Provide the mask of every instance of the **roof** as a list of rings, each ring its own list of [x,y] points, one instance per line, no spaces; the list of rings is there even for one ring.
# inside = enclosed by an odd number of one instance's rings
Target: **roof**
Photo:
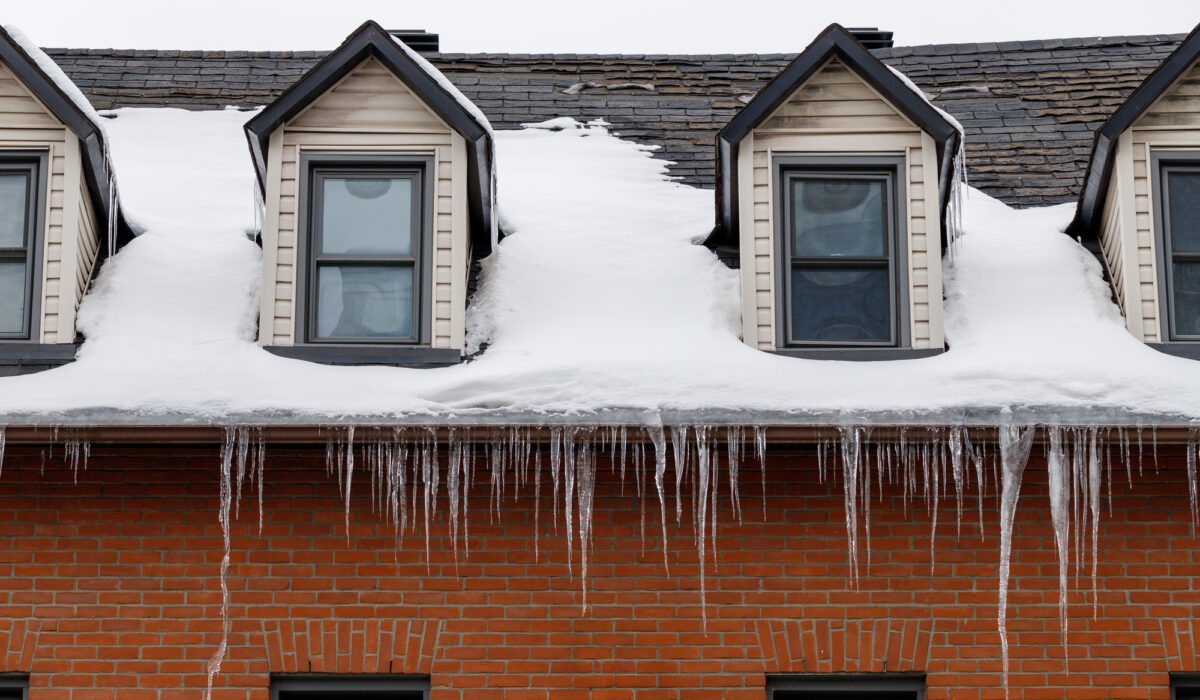
[[[1129,96],[1125,101],[1096,132],[1094,145],[1075,217],[1069,229],[1072,233],[1088,238],[1097,238],[1104,200],[1111,174],[1118,138],[1166,91],[1200,58],[1200,25],[1198,25],[1160,65]]]
[[[468,205],[472,236],[472,255],[480,259],[491,252],[494,216],[492,173],[493,147],[491,129],[485,117],[466,101],[453,85],[442,85],[441,76],[419,56],[397,41],[375,21],[367,21],[347,37],[341,46],[323,58],[261,112],[248,121],[245,127],[260,189],[265,190],[267,149],[270,137],[281,126],[326,92],[369,57],[373,57],[398,78],[452,129],[466,140]]]
[[[925,97],[905,83],[903,78],[871,55],[862,44],[839,25],[833,24],[827,28],[765,87],[717,134],[717,159],[720,172],[716,189],[717,227],[706,243],[712,247],[736,249],[738,245],[737,184],[737,161],[740,142],[780,107],[832,57],[836,56],[892,105],[934,139],[940,171],[938,179],[944,217],[953,166],[949,160],[957,150],[960,138],[958,128]]]
[[[1010,204],[1028,207],[1076,200],[1097,128],[1180,42],[1184,35],[1145,35],[992,43],[935,45],[873,50],[873,54],[902,71],[964,125],[971,183]],[[429,53],[428,58],[485,112],[497,130],[558,116],[570,116],[583,121],[602,118],[625,137],[662,146],[657,156],[675,162],[670,173],[690,185],[713,187],[715,135],[753,95],[794,58],[796,54],[657,55],[499,54]],[[186,51],[90,49],[46,49],[98,108],[168,106],[201,109],[262,106],[272,101],[324,56],[325,52]]]
[[[88,193],[93,207],[101,221],[111,221],[110,217],[119,207],[115,188],[112,181],[104,133],[99,118],[52,65],[39,65],[37,50],[20,31],[0,27],[0,58],[37,97],[42,104],[80,140],[84,174]],[[102,236],[98,258],[106,257],[111,246],[119,246],[133,237],[122,217],[116,216],[116,230],[109,232],[116,237],[109,241]]]

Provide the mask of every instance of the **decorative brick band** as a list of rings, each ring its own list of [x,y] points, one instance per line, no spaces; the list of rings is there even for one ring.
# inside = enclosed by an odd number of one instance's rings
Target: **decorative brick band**
[[[927,663],[933,623],[931,619],[911,620],[884,619],[872,620],[774,620],[759,620],[757,626],[766,673],[806,672],[811,673],[872,673],[924,671]]]
[[[1194,673],[1200,671],[1200,649],[1197,645],[1197,641],[1200,636],[1200,620],[1186,619],[1161,619],[1161,623],[1167,664],[1169,672],[1181,672]]]
[[[36,619],[29,620],[21,619],[0,619],[0,669],[0,673],[28,673],[31,667],[38,637],[44,622]]]
[[[296,620],[266,621],[263,625],[269,668],[272,673],[387,673],[430,674],[442,626],[442,620],[368,620]]]

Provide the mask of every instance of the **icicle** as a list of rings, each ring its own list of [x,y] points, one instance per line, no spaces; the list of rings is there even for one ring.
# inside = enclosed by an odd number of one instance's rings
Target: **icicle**
[[[934,574],[936,531],[938,519],[940,484],[944,467],[943,452],[935,446],[931,451],[936,455],[936,462],[929,456],[930,461],[929,470],[932,474],[931,530],[929,547],[930,555],[930,576]]]
[[[260,427],[256,429],[255,478],[257,489],[258,521],[258,532],[261,536],[263,528],[263,498],[266,444],[263,433],[263,429]]]
[[[851,583],[857,589],[858,583],[857,524],[858,473],[861,441],[861,428],[855,427],[839,427],[841,438],[841,456],[843,469],[844,509],[848,546]]]
[[[579,459],[576,460],[577,475],[575,480],[577,488],[577,499],[579,511],[579,533],[581,562],[582,612],[587,613],[588,564],[593,518],[593,503],[596,466],[592,445],[589,440],[581,446]]]
[[[450,445],[447,464],[447,477],[446,481],[449,510],[449,528],[453,554],[456,567],[458,563],[459,481],[462,446],[460,441],[456,440],[455,430],[452,426],[448,431],[447,440]]]
[[[551,473],[553,484],[552,504],[553,512],[553,527],[557,533],[559,506],[559,488],[562,458],[563,429],[555,426],[551,431],[550,453],[551,467]]]
[[[1091,573],[1092,585],[1094,618],[1098,619],[1098,587],[1097,578],[1098,556],[1098,541],[1102,466],[1099,447],[1097,443],[1098,437],[1098,430],[1092,429],[1090,434],[1088,484],[1088,495],[1091,514],[1092,552],[1092,568]]]
[[[355,426],[351,425],[347,430],[347,446],[344,459],[345,470],[344,501],[345,505],[344,510],[346,540],[348,548],[350,544],[350,505],[352,478],[354,466],[354,440]]]
[[[1069,560],[1070,490],[1069,461],[1064,451],[1062,427],[1047,427],[1049,442],[1047,462],[1048,487],[1059,568],[1059,609],[1060,631],[1063,648],[1065,665],[1069,663],[1067,605]]]
[[[961,526],[963,507],[963,490],[964,470],[963,447],[963,426],[955,426],[950,429],[948,441],[951,464],[951,472],[955,489],[956,503],[956,535],[961,535]]]
[[[697,454],[697,464],[699,493],[694,505],[694,519],[698,560],[698,573],[700,581],[701,608],[702,614],[702,629],[707,631],[705,559],[705,547],[706,525],[708,513],[708,492],[711,470],[708,431],[708,426],[695,426]]]
[[[564,434],[563,454],[564,460],[563,466],[564,482],[564,519],[566,534],[568,557],[567,561],[569,576],[572,572],[573,550],[573,517],[576,474],[576,451],[575,440],[578,428],[568,427]]]
[[[730,489],[731,506],[740,526],[742,523],[742,514],[739,487],[739,473],[743,432],[741,426],[729,426],[726,430],[727,454],[728,473]]]
[[[762,520],[766,522],[766,430],[761,426],[754,426],[756,453],[760,468],[760,475],[762,483]]]
[[[535,548],[535,562],[540,559],[539,543],[540,527],[540,513],[542,508],[540,495],[541,487],[541,471],[542,467],[541,448],[539,445],[534,456],[534,484],[535,494],[534,498],[535,532],[534,544]]]
[[[1200,525],[1200,510],[1198,510],[1197,485],[1197,439],[1200,429],[1193,427],[1189,429],[1187,448],[1187,477],[1189,493],[1189,501],[1191,516],[1192,535],[1195,536]]]
[[[1030,454],[1034,432],[1032,428],[1023,429],[1012,425],[1003,425],[998,430],[1001,470],[1000,541],[998,627],[1000,636],[1002,657],[1002,683],[1006,699],[1008,695],[1008,677],[1009,667],[1008,644],[1006,624],[1008,588],[1011,556],[1012,531],[1023,473]]]
[[[671,430],[672,443],[674,456],[676,492],[675,505],[676,523],[680,524],[682,507],[681,500],[681,489],[683,477],[686,466],[688,450],[687,445],[687,438],[688,430],[687,426],[673,426]]]
[[[665,508],[664,479],[666,468],[666,442],[664,430],[660,424],[646,429],[655,447],[655,484],[660,505],[660,520],[662,531],[663,559],[665,572],[669,575],[668,550],[668,543],[666,525],[667,518]]]
[[[232,495],[231,474],[236,435],[234,427],[230,426],[225,428],[225,436],[220,465],[219,510],[219,521],[222,529],[224,549],[223,557],[220,566],[220,586],[222,594],[222,638],[220,644],[208,662],[206,700],[211,700],[214,678],[219,672],[226,653],[231,625],[229,610],[230,597],[227,580],[227,574],[230,563],[231,540],[230,535],[230,515]]]
[[[0,474],[2,474],[3,462],[6,439],[6,426],[0,424]]]

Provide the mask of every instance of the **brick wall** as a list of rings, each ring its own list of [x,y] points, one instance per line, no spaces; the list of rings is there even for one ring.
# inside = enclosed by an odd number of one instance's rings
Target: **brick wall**
[[[819,483],[812,451],[771,452],[765,515],[756,464],[743,466],[744,525],[732,520],[723,472],[716,565],[707,571],[707,631],[703,628],[689,502],[678,528],[668,502],[670,576],[664,570],[656,499],[646,502],[645,552],[640,538],[640,500],[602,463],[598,471],[587,613],[582,613],[578,565],[569,576],[563,528],[552,532],[549,481],[542,490],[540,560],[534,560],[532,493],[514,501],[510,491],[496,522],[488,511],[488,472],[480,468],[472,495],[469,557],[455,565],[441,502],[427,561],[420,532],[395,540],[390,526],[371,511],[370,490],[362,478],[353,491],[349,545],[338,488],[326,473],[324,448],[268,448],[262,535],[258,534],[256,495],[245,493],[232,532],[230,648],[214,698],[265,700],[271,672],[386,672],[430,675],[434,699],[542,698],[762,698],[766,673],[924,671],[930,700],[1002,697],[996,616],[998,541],[994,486],[984,493],[984,539],[980,538],[973,488],[957,537],[953,497],[941,499],[935,565],[930,569],[929,514],[921,499],[904,506],[903,488],[890,486],[872,506],[871,558],[855,591],[849,581],[841,486]],[[217,516],[217,448],[96,447],[77,484],[56,451],[9,445],[0,480],[0,672],[28,672],[33,700],[197,700],[204,695],[205,665],[221,638],[219,570],[223,542]],[[1034,456],[1016,522],[1010,621],[1013,698],[1167,698],[1168,672],[1198,670],[1200,540],[1191,536],[1182,458],[1163,449],[1159,473],[1150,468],[1127,487],[1123,469],[1114,470],[1112,514],[1105,514],[1101,531],[1099,619],[1093,619],[1087,576],[1071,583],[1069,674],[1064,669],[1057,619],[1057,572],[1043,468]]]

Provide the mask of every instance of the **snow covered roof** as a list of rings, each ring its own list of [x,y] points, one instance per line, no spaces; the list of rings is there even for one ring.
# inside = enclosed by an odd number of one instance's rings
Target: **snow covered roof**
[[[1095,258],[1061,231],[1071,219],[1071,205],[1017,211],[976,189],[966,199],[963,234],[946,268],[946,331],[950,352],[922,360],[862,363],[804,360],[758,352],[739,341],[737,276],[699,243],[712,228],[713,193],[675,181],[650,147],[617,137],[613,126],[561,117],[495,133],[499,211],[510,234],[488,260],[468,313],[468,349],[483,350],[473,361],[442,369],[325,366],[272,356],[255,344],[261,252],[245,235],[256,229],[255,171],[242,136],[246,111],[128,108],[104,114],[126,208],[146,232],[106,263],[78,315],[85,341],[75,362],[52,371],[0,380],[0,424],[365,423],[711,423],[774,424],[1061,422],[1065,423],[1184,424],[1200,417],[1200,363],[1159,354],[1127,334]]]

